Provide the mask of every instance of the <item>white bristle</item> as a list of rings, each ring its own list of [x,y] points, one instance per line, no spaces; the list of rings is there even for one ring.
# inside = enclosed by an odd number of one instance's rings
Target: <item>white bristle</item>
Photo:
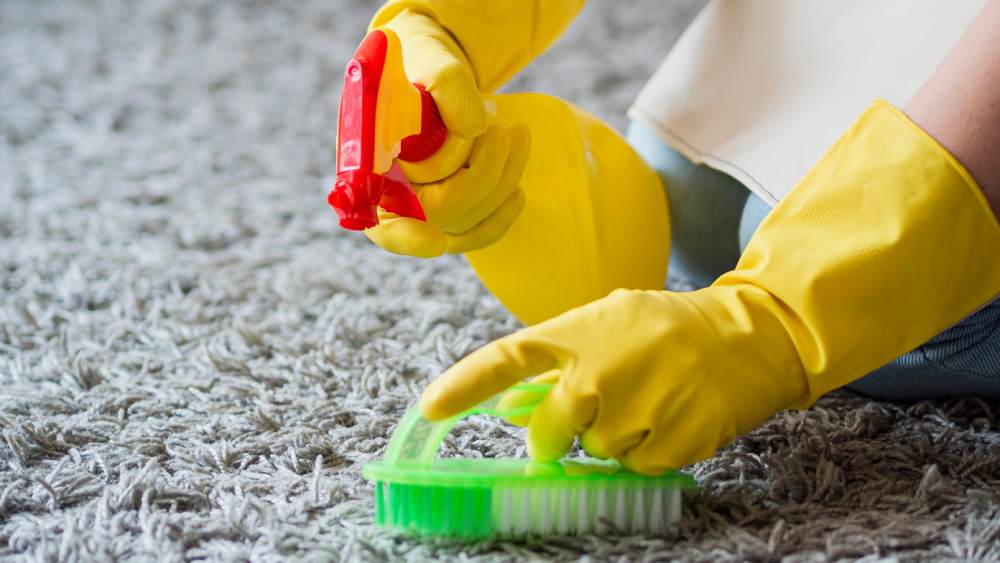
[[[672,521],[671,506],[673,497],[671,491],[664,491],[663,510],[664,515],[661,526],[657,529],[660,531],[667,529]]]
[[[494,521],[499,522],[499,530],[501,534],[510,534],[512,531],[512,517],[514,509],[513,504],[513,493],[511,489],[507,488],[500,489],[501,508],[499,518],[494,517]]]
[[[538,500],[537,513],[538,511],[538,525],[536,529],[543,533],[551,532],[551,512],[550,497],[548,489],[544,488],[539,491],[536,497]]]
[[[516,517],[514,525],[514,533],[519,534],[527,533],[530,529],[530,490],[522,488],[517,496],[516,513]]]
[[[664,526],[663,501],[663,492],[660,488],[654,491],[649,522],[649,530],[658,531]]]
[[[565,534],[569,532],[569,501],[570,493],[567,488],[561,488],[557,494],[558,498],[557,503],[557,523],[556,532],[559,534]]]
[[[660,497],[657,502],[659,505],[659,510],[662,516],[658,521],[655,528],[651,530],[658,532],[666,529],[669,525],[671,520],[670,509],[670,502],[671,498],[670,491],[662,491],[659,496]]]
[[[631,531],[642,531],[647,529],[645,506],[648,494],[648,490],[644,489],[636,489],[634,492],[634,503],[631,527]]]
[[[682,496],[679,490],[671,490],[669,494],[671,498],[671,505],[669,522],[674,523],[679,521],[681,516],[682,506],[681,507]]]
[[[629,488],[572,486],[568,484],[561,487],[499,487],[494,489],[492,511],[497,533],[504,536],[522,536],[526,534],[582,534],[591,533],[604,534],[613,531],[639,533],[645,532],[662,533],[681,518],[682,496],[679,490],[656,488]],[[387,512],[391,519],[389,492],[386,486],[383,492]]]
[[[617,491],[615,500],[614,523],[616,528],[621,531],[626,529],[626,511],[627,507],[626,500],[626,493],[624,489],[619,488]]]
[[[610,516],[608,508],[608,490],[603,487],[596,491],[596,505],[594,517],[593,527],[599,534],[607,533],[608,529],[607,522]]]

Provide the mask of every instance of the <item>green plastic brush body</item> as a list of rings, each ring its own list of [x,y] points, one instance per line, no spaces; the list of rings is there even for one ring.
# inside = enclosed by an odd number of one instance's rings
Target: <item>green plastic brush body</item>
[[[654,477],[628,472],[617,461],[582,458],[565,458],[556,462],[543,463],[525,459],[489,459],[435,458],[441,442],[459,419],[476,413],[502,417],[520,416],[531,411],[533,404],[501,412],[496,407],[498,396],[451,419],[435,422],[424,419],[416,406],[408,410],[391,438],[384,460],[368,464],[363,471],[365,477],[375,482],[375,518],[377,524],[421,534],[469,539],[530,534],[555,534],[661,532],[681,517],[681,491],[696,485],[691,475],[675,471]],[[539,400],[551,385],[525,383],[517,388],[539,392]]]

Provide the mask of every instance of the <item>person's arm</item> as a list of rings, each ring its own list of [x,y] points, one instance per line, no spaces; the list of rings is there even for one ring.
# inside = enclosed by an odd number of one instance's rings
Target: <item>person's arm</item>
[[[995,215],[1000,219],[1000,0],[990,0],[929,79],[903,110],[918,125],[945,147],[970,173],[982,189]]]
[[[690,292],[622,290],[489,344],[458,362],[427,387],[420,400],[423,415],[443,420],[530,376],[555,384],[527,417],[529,455],[547,461],[566,454],[577,435],[583,448],[596,457],[613,457],[637,472],[656,474],[706,458],[783,408],[806,408],[825,393],[865,375],[914,348],[1000,295],[1000,228],[996,217],[1000,204],[1000,0],[991,1],[904,113],[881,100],[872,105],[838,140],[761,223],[735,268],[719,277],[710,287]],[[538,396],[515,391],[503,398],[507,407],[534,404]]]

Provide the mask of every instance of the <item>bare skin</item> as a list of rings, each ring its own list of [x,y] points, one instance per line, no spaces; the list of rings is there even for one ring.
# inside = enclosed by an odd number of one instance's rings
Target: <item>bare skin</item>
[[[982,189],[995,215],[1000,219],[1000,0],[990,0],[965,32],[930,78],[903,110],[910,118],[939,142],[964,165]]]

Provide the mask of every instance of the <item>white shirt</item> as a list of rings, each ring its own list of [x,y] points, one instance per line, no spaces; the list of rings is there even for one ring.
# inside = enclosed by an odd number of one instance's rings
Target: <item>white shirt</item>
[[[882,97],[898,107],[904,106],[935,69],[986,1],[982,0],[713,0],[692,23],[637,97],[628,116],[657,132],[664,141],[695,162],[702,163],[731,175],[773,206],[781,199],[875,98]]]

